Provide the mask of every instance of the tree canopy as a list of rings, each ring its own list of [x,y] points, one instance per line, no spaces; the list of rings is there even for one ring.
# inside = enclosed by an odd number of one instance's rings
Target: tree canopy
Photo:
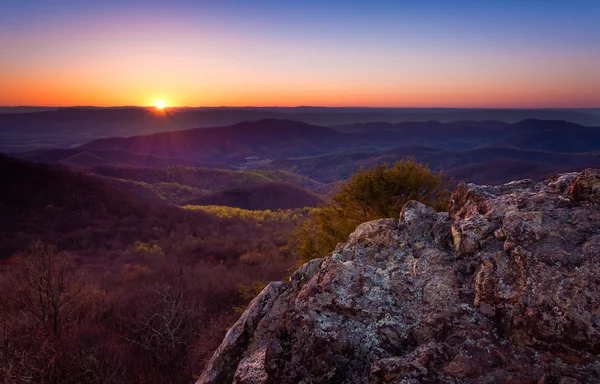
[[[390,166],[384,163],[369,169],[361,169],[346,182],[338,193],[333,196],[326,205],[313,209],[309,217],[293,234],[292,242],[302,261],[325,256],[335,249],[337,243],[345,241],[356,226],[364,222],[377,219],[397,217],[404,204],[411,200],[417,200],[438,210],[446,208],[449,195],[448,182],[441,173],[434,173],[427,166],[412,159],[398,161]]]

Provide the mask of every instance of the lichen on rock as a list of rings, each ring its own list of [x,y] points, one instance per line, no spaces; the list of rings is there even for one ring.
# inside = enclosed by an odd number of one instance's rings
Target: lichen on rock
[[[398,219],[377,220],[360,225],[344,244],[340,244],[329,257],[310,261],[293,274],[289,282],[272,283],[257,297],[230,331],[208,365],[198,383],[538,383],[599,383],[600,372],[600,172],[593,170],[560,175],[541,183],[526,180],[495,187],[463,184],[455,188],[448,213],[438,213],[415,201],[407,202]]]

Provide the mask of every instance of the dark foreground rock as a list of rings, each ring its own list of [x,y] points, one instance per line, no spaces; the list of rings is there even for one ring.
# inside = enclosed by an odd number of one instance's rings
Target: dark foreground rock
[[[251,304],[246,312],[229,332],[198,383],[518,383],[600,383],[600,178],[597,171],[560,175],[538,184],[526,180],[495,187],[461,184],[453,193],[449,213],[437,213],[418,202],[408,202],[398,218],[364,223],[326,259],[313,260],[296,271],[288,283],[271,283]]]

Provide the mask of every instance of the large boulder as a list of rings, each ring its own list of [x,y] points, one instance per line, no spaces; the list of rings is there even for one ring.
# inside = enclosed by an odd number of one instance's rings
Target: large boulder
[[[497,186],[459,185],[453,193],[449,213],[438,213],[417,202],[407,202],[398,219],[383,219],[363,224],[327,258],[313,260],[299,269],[287,283],[272,283],[252,302],[247,311],[230,331],[208,365],[198,383],[533,383],[598,383],[600,378],[600,207],[599,172],[588,170],[581,173],[563,174],[537,184],[528,180]]]

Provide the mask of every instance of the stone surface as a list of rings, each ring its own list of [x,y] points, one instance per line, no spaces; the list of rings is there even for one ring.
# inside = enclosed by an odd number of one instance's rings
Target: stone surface
[[[579,173],[559,175],[541,183],[525,180],[498,186],[459,185],[454,191],[448,213],[438,213],[417,202],[407,202],[398,219],[384,219],[363,224],[327,258],[312,260],[294,273],[288,283],[271,283],[251,304],[246,312],[229,332],[198,383],[575,383],[599,383],[600,375],[600,174],[592,169]]]
[[[222,383],[231,382],[235,372],[235,367],[237,367],[246,349],[248,344],[252,339],[259,323],[272,307],[274,303],[278,298],[288,287],[282,282],[272,282],[251,302],[246,310],[234,325],[230,328],[221,344],[207,365],[211,368],[204,371],[198,382]],[[240,375],[248,376],[252,373],[242,370]]]

